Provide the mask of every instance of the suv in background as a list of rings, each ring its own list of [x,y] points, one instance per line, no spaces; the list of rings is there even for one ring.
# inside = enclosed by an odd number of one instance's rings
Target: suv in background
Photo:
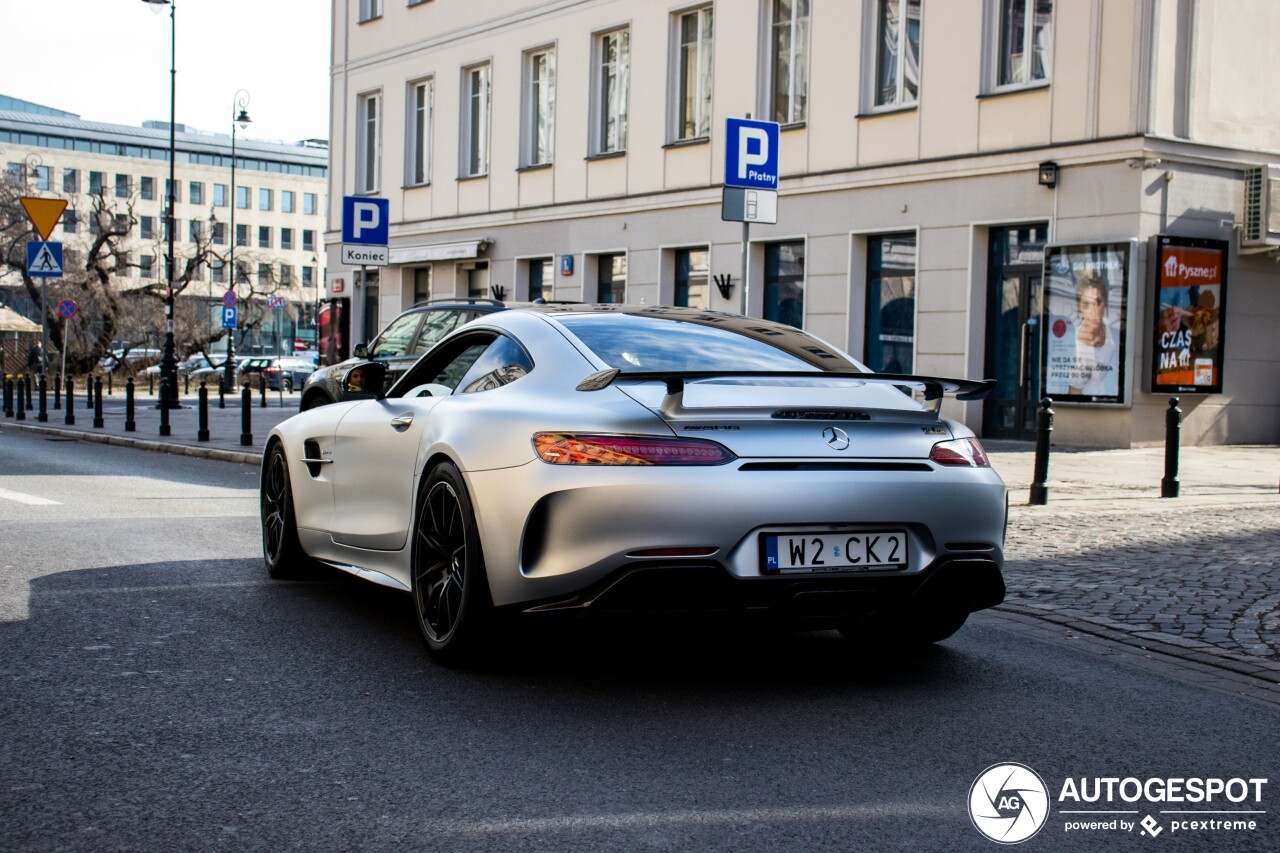
[[[470,299],[449,297],[424,302],[409,309],[397,317],[370,343],[356,345],[353,358],[317,370],[308,377],[302,389],[300,409],[305,410],[350,398],[341,386],[348,371],[356,364],[373,359],[387,365],[387,388],[424,353],[453,329],[481,315],[503,310],[509,306],[502,302],[489,299]]]

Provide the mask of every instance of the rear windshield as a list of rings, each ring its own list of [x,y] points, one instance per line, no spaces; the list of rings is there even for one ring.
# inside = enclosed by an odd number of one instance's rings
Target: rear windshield
[[[736,328],[659,317],[618,314],[584,314],[556,318],[604,363],[623,371],[665,372],[670,371],[857,371],[857,367],[817,339],[797,330],[764,323],[735,323]]]

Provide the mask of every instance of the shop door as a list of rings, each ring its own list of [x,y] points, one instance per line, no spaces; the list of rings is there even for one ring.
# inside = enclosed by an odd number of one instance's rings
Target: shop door
[[[992,236],[991,273],[989,291],[987,366],[986,376],[996,379],[996,390],[985,403],[983,436],[991,438],[1034,440],[1038,405],[1041,396],[1040,371],[1042,337],[1040,325],[1043,303],[1042,270],[1045,229],[1040,225],[1003,230]]]

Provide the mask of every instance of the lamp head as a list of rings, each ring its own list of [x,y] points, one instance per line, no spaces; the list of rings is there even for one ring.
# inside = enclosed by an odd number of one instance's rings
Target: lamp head
[[[163,7],[171,5],[171,0],[141,0],[150,6],[152,12],[157,14],[162,13]]]
[[[241,130],[247,129],[247,126],[253,122],[247,113],[247,110],[242,108],[235,120]]]
[[[1057,186],[1059,168],[1057,163],[1052,161],[1047,161],[1040,164],[1038,170],[1038,183],[1042,186],[1053,188]]]

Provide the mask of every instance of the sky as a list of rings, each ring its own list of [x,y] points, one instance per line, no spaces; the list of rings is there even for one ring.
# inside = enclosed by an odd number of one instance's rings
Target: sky
[[[229,133],[237,90],[247,89],[251,98],[247,109],[253,123],[238,136],[290,142],[328,137],[331,0],[176,0],[176,122],[203,131]],[[0,0],[0,14],[7,36],[0,58],[0,93],[78,114],[85,120],[136,126],[149,119],[169,121],[170,26],[168,5],[158,15],[144,0]]]

